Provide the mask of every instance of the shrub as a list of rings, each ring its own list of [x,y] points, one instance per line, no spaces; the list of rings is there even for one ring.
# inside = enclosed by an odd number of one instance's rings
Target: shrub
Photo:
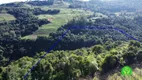
[[[133,46],[140,47],[141,46],[139,42],[134,41],[130,41],[129,46]]]
[[[141,50],[137,52],[136,57],[138,61],[142,61],[142,50]]]
[[[102,65],[102,72],[104,72],[104,73],[116,67],[118,63],[118,61],[116,57],[111,55],[109,56],[107,56],[104,61]]]
[[[103,46],[99,45],[95,45],[92,51],[98,54],[102,52],[103,52]]]

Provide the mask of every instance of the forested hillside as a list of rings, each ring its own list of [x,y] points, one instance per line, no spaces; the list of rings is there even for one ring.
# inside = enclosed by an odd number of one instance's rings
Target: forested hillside
[[[139,6],[131,7],[130,6],[129,2],[121,0],[125,3],[118,5],[117,1],[113,1],[110,3],[104,1],[96,0],[90,0],[89,2],[85,2],[77,0],[48,0],[46,1],[32,1],[12,3],[4,4],[0,5],[0,80],[142,80],[141,74],[142,68],[142,21],[142,12]],[[129,66],[133,68],[133,74],[130,76],[122,76],[120,73],[121,68],[125,66]],[[106,5],[111,4],[108,6]]]
[[[122,67],[125,65],[130,65],[135,63],[139,64],[142,60],[141,50],[142,48],[141,44],[137,42],[133,41],[129,42],[107,42],[106,44],[102,45],[97,45],[93,46],[90,48],[83,48],[74,50],[66,51],[57,51],[51,52],[41,60],[39,64],[38,63],[34,70],[33,69],[27,78],[27,76],[25,77],[29,80],[64,80],[82,80],[82,78],[89,80],[95,80],[97,79],[102,80],[106,78],[106,80],[111,80],[109,79],[110,78],[105,77],[109,71],[117,69],[115,68],[118,67]],[[0,68],[1,72],[1,76],[0,79],[5,80],[16,80],[20,79],[21,80],[23,77],[28,71],[39,59],[39,57],[44,55],[45,53],[46,52],[43,52],[39,53],[35,56],[33,58],[29,57],[24,57],[18,60],[13,62],[7,66],[6,67],[2,67]],[[142,78],[140,77],[130,76],[132,77],[126,79],[129,80],[132,78],[140,80]],[[120,80],[124,78],[126,77],[118,76]],[[137,72],[139,74],[136,76],[140,76],[142,74]],[[121,73],[117,72],[118,75],[121,75],[119,74]],[[116,80],[114,79],[110,79],[113,80]]]
[[[71,4],[69,7],[72,8],[86,8],[84,9],[100,12],[104,12],[102,13],[107,12],[117,12],[124,11],[133,12],[139,10],[141,10],[142,8],[141,3],[142,5],[142,1],[138,0],[128,0],[130,1],[126,0],[89,0],[89,2],[79,2],[82,0],[70,0]],[[80,4],[81,3],[83,4]]]

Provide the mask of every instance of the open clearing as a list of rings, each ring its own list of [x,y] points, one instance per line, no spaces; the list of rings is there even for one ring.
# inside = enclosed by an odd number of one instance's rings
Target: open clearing
[[[12,15],[5,13],[0,13],[0,21],[8,21],[15,20],[15,17]]]
[[[31,35],[26,36],[21,39],[35,39],[38,37],[31,37],[32,35],[37,36],[48,36],[50,33],[55,32],[56,32],[57,29],[62,26],[75,17],[82,15],[84,16],[88,16],[94,14],[92,12],[88,11],[80,10],[76,9],[62,8],[49,8],[45,7],[47,8],[41,8],[46,10],[51,9],[59,9],[60,11],[60,13],[55,15],[43,14],[45,15],[38,15],[37,17],[40,19],[51,19],[51,23],[41,26],[38,30]]]

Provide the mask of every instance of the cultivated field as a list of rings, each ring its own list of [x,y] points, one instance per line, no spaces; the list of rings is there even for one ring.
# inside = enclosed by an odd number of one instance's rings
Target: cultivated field
[[[37,36],[48,36],[50,33],[55,32],[56,32],[57,29],[62,26],[75,17],[77,17],[81,15],[87,16],[93,14],[92,12],[81,10],[76,9],[62,8],[52,8],[44,7],[43,9],[47,10],[50,9],[60,9],[60,13],[55,15],[43,14],[45,15],[38,15],[37,17],[40,19],[50,19],[51,21],[51,23],[41,26],[37,31],[32,34],[32,35]],[[31,37],[31,35],[29,35],[22,38],[23,39],[34,39],[37,37],[32,38],[34,37]]]

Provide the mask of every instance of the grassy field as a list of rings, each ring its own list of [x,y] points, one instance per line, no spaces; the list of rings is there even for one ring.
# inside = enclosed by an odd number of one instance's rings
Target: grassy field
[[[37,37],[32,38],[34,37],[31,37],[32,35],[37,36],[48,36],[50,33],[55,32],[56,32],[57,29],[62,26],[75,17],[82,15],[87,16],[93,14],[92,12],[81,10],[74,9],[62,8],[50,8],[51,9],[60,9],[60,13],[55,15],[47,15],[49,14],[41,15],[36,16],[40,19],[52,19],[51,22],[51,23],[44,25],[41,27],[35,32],[31,35],[26,36],[21,39],[34,39]],[[50,9],[46,7],[45,7],[41,8],[46,10]]]
[[[15,17],[12,15],[5,13],[0,13],[0,21],[6,21],[15,20]]]

